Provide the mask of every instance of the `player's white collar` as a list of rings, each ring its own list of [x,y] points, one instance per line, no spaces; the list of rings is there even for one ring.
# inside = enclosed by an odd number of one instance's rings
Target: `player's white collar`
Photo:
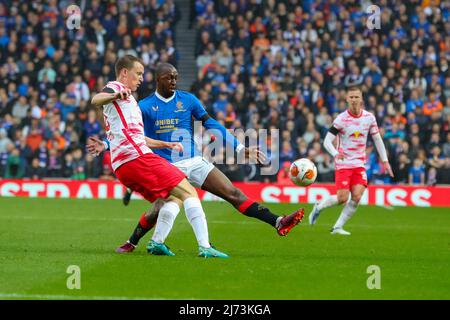
[[[171,97],[167,98],[162,97],[156,90],[155,93],[156,97],[166,103],[170,102],[175,96],[175,90],[174,93]]]

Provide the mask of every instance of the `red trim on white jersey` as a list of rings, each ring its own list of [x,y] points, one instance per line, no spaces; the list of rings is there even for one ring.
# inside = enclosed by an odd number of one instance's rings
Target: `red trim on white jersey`
[[[136,101],[133,96],[129,96],[126,100],[118,99],[109,103],[103,107],[103,114],[109,125],[106,127],[108,140],[110,141],[112,167],[115,170],[123,164],[153,151],[146,145],[142,119],[142,114]],[[114,82],[109,82],[106,86],[112,89],[116,92],[127,88],[115,80]]]
[[[363,115],[363,111],[361,108],[360,113],[359,115],[355,115],[351,113],[349,109],[347,109],[348,114],[354,118],[359,118]]]
[[[127,139],[133,146],[138,152],[141,157],[143,154],[139,147],[134,141],[129,134],[126,129],[122,129],[123,132]]]
[[[122,124],[126,130],[127,128],[128,130],[128,125],[125,119],[121,109],[117,102],[115,101],[112,102],[115,108],[118,113],[121,120]]]
[[[353,115],[347,108],[347,110],[338,115],[333,122],[333,126],[341,129],[338,134],[337,148],[339,153],[343,153],[345,159],[335,159],[335,165],[336,169],[347,169],[352,168],[365,167],[366,155],[365,153],[366,149],[367,138],[369,134],[374,134],[378,133],[378,125],[377,127],[375,116],[362,108],[360,116]]]

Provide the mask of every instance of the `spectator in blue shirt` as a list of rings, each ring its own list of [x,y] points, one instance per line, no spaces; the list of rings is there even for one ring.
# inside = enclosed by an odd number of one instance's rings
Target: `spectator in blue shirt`
[[[422,162],[418,157],[414,161],[413,166],[410,168],[409,173],[409,183],[410,185],[415,184],[424,184],[425,182],[425,170],[424,166]]]
[[[85,122],[84,125],[84,129],[86,136],[86,138],[94,135],[98,136],[100,133],[102,129],[102,127],[100,123],[96,118],[96,114],[94,110],[90,110],[88,114],[88,118]]]

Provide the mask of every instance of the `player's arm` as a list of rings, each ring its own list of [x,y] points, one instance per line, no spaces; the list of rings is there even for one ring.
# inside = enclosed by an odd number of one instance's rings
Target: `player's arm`
[[[370,131],[372,135],[372,138],[376,147],[378,154],[382,161],[384,165],[385,169],[389,174],[392,178],[394,175],[391,167],[388,160],[387,154],[383,140],[378,130],[378,127],[376,123],[376,119],[375,121],[372,125]]]
[[[231,144],[237,153],[244,152],[245,157],[248,159],[252,159],[257,161],[257,163],[265,163],[267,159],[265,155],[257,148],[247,148],[236,139],[226,128],[213,118],[209,116],[199,99],[192,95],[191,96],[194,102],[192,105],[192,114],[196,120],[201,120],[203,125],[207,129],[212,129],[216,130],[221,133],[221,135],[223,142],[229,145]]]
[[[336,138],[337,134],[338,136],[339,130],[334,126],[332,126],[329,130],[326,135],[323,143],[324,147],[333,157],[334,158],[338,159],[343,160],[344,158],[343,154],[338,151],[334,146],[333,143]]]
[[[112,89],[108,87],[106,87],[101,91],[103,92],[98,93],[92,98],[91,103],[93,105],[97,107],[99,107],[107,104],[115,100],[121,99],[127,99],[131,94],[131,90],[129,89],[122,90],[118,92],[116,92]]]
[[[244,152],[245,158],[255,160],[259,163],[265,163],[267,160],[267,156],[256,147],[247,148],[241,143],[237,140],[235,136],[230,133],[225,127],[216,120],[211,117],[207,113],[200,118],[203,125],[206,129],[214,129],[220,131],[223,142],[230,145],[231,144],[237,153]]]
[[[232,144],[237,153],[244,152],[245,158],[254,160],[261,164],[266,163],[267,159],[266,155],[262,152],[256,147],[247,148],[241,143],[221,124],[216,120],[212,118],[206,113],[201,119],[202,122],[205,128],[210,129],[214,129],[220,131],[222,138],[224,143],[228,144]]]
[[[181,143],[179,142],[170,142],[159,140],[153,139],[145,136],[145,140],[148,147],[154,149],[163,149],[165,148],[179,150],[179,152],[183,152],[183,147]]]
[[[94,156],[98,156],[104,151],[109,149],[110,145],[108,140],[101,140],[97,138],[93,137],[89,137],[87,143],[86,148],[89,153]],[[181,143],[177,142],[169,142],[158,140],[152,139],[145,136],[146,143],[149,148],[156,149],[163,149],[165,148],[179,150],[179,152],[183,152],[183,147]]]

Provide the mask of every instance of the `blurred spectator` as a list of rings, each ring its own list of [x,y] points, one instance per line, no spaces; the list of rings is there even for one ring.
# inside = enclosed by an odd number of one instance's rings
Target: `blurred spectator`
[[[292,162],[286,161],[282,163],[282,165],[281,170],[278,172],[277,177],[277,183],[283,185],[294,185],[291,179],[290,180],[289,170]]]
[[[422,161],[418,158],[416,158],[415,160],[414,158],[413,166],[410,168],[409,173],[409,183],[410,185],[415,184],[424,184],[425,182],[425,169]]]
[[[394,174],[394,181],[397,183],[403,184],[407,184],[409,182],[410,162],[407,155],[405,153],[401,153],[399,156],[396,167],[393,168]]]
[[[0,154],[7,152],[7,146],[13,142],[8,138],[7,133],[7,132],[4,128],[0,128]]]
[[[5,174],[5,178],[10,179],[19,179],[23,177],[24,177],[25,171],[25,166],[23,160],[20,156],[20,152],[17,148],[13,148],[7,159],[6,166]]]
[[[33,180],[38,180],[44,178],[46,175],[46,170],[40,166],[39,159],[37,158],[33,158],[31,164],[32,165],[28,167],[25,176],[26,177]]]
[[[66,5],[44,5],[39,1],[33,5],[24,3],[17,7],[13,4],[14,20],[7,15],[0,18],[0,177],[31,175],[37,177],[45,176],[83,179],[87,177],[98,177],[101,173],[97,165],[98,159],[93,160],[82,150],[76,151],[78,144],[84,144],[87,137],[93,135],[104,137],[102,125],[89,103],[92,94],[101,90],[108,81],[115,79],[114,64],[118,57],[127,53],[142,56],[146,64],[146,75],[138,93],[141,97],[154,91],[154,81],[152,73],[157,63],[163,59],[176,65],[178,56],[175,40],[175,27],[181,16],[178,7],[173,0],[159,0],[146,3],[136,2],[132,4],[103,1],[86,2],[83,6],[81,29],[69,31],[64,21]],[[14,25],[19,17],[21,26]],[[11,141],[16,148],[7,147]],[[14,156],[19,152],[19,160]],[[47,168],[45,173],[40,169]]]

